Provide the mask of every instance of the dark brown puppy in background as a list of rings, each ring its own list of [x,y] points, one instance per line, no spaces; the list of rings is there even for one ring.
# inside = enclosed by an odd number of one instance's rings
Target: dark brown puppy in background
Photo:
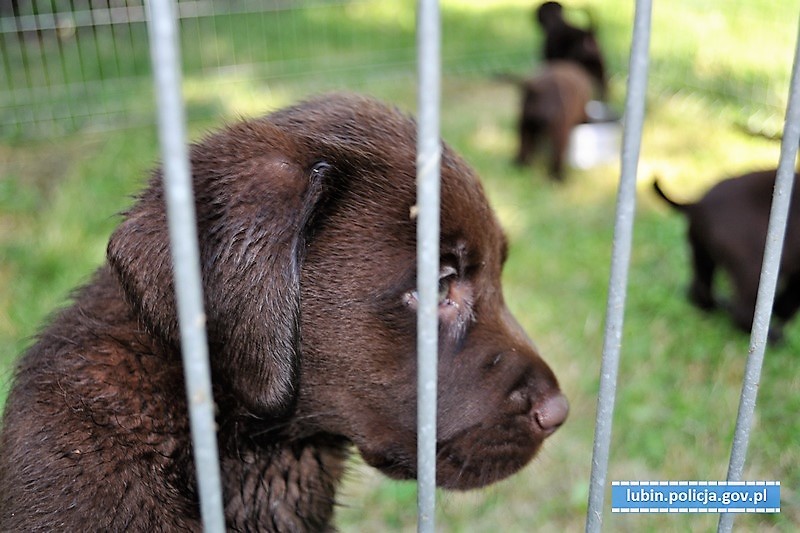
[[[693,258],[693,277],[689,290],[689,296],[692,302],[701,309],[713,309],[720,303],[713,293],[713,280],[716,269],[720,268],[729,275],[734,293],[732,302],[723,305],[730,313],[736,326],[742,330],[749,332],[752,326],[776,174],[776,170],[763,170],[720,181],[697,202],[682,204],[670,199],[660,187],[657,180],[653,183],[656,192],[672,206],[686,215],[689,223],[688,238]],[[800,190],[795,186],[793,190],[790,211],[779,274],[779,282],[773,311],[777,322],[770,331],[771,339],[780,339],[782,326],[794,316],[800,306]]]
[[[564,180],[564,160],[573,128],[587,120],[586,106],[592,97],[592,85],[590,79],[583,68],[571,62],[554,62],[543,66],[542,70],[532,77],[515,80],[521,88],[522,94],[518,124],[519,146],[515,162],[518,166],[531,164],[535,152],[544,150],[545,145],[549,151],[549,173],[555,180]]]
[[[545,61],[572,61],[582,66],[590,75],[594,81],[601,99],[606,99],[608,88],[608,83],[604,59],[593,27],[586,29],[576,27],[565,19],[562,6],[559,2],[549,1],[540,5],[536,10],[536,19],[544,33],[543,54]]]
[[[214,385],[227,527],[237,531],[323,531],[331,528],[336,490],[352,445],[368,463],[394,478],[408,479],[416,476],[416,386],[415,195],[415,123],[404,115],[370,99],[341,95],[319,98],[259,119],[233,125],[193,146],[191,155]],[[200,531],[200,522],[184,393],[161,176],[157,171],[108,242],[108,262],[55,318],[20,361],[6,408],[0,443],[0,530],[51,530]],[[475,173],[446,145],[442,153],[439,395],[437,481],[443,488],[468,489],[492,483],[521,469],[566,418],[568,408],[555,377],[504,304],[500,281],[508,245]]]

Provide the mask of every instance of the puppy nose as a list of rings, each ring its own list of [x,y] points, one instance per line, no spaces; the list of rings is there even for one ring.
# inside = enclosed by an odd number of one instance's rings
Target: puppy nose
[[[551,434],[561,426],[567,418],[569,410],[569,403],[565,396],[559,392],[546,398],[534,407],[534,419],[539,428],[547,435]]]

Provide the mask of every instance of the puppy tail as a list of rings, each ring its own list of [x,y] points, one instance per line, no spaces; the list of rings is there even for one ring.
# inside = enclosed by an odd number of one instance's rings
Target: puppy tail
[[[679,203],[668,197],[664,191],[661,188],[658,182],[658,177],[655,177],[653,183],[653,187],[658,196],[659,196],[666,202],[674,208],[682,212],[686,211],[690,204],[683,204]]]

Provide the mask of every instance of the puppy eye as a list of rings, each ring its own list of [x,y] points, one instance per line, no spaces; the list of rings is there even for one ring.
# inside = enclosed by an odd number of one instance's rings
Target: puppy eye
[[[450,297],[452,286],[457,277],[457,273],[456,269],[450,266],[445,266],[440,270],[438,289],[438,305],[452,304],[453,300]],[[411,290],[403,294],[403,300],[405,304],[415,309],[418,304],[418,300],[419,296],[417,290]]]
[[[452,266],[446,266],[442,268],[439,276],[438,297],[438,303],[441,305],[447,302],[450,291],[451,285],[457,275],[457,271]]]
[[[312,166],[311,172],[313,175],[317,175],[324,174],[331,168],[331,165],[325,161],[319,161]]]

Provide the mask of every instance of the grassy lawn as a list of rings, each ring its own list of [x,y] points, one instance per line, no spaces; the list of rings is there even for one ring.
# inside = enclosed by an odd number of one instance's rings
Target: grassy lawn
[[[677,0],[654,7],[650,91],[639,173],[639,192],[609,480],[724,480],[749,342],[722,315],[704,314],[689,305],[684,294],[689,274],[684,221],[650,194],[651,176],[659,174],[674,196],[691,199],[726,175],[777,164],[779,143],[742,132],[742,125],[773,130],[781,121],[798,15],[791,4],[767,0]],[[509,235],[512,249],[504,276],[506,299],[558,376],[573,408],[567,424],[548,442],[540,456],[520,474],[487,489],[466,493],[440,493],[438,512],[441,531],[578,531],[585,519],[618,168],[616,163],[584,171],[572,170],[563,186],[548,182],[541,167],[521,171],[509,163],[515,149],[514,123],[518,96],[512,87],[491,81],[496,70],[527,71],[536,40],[530,21],[530,3],[516,0],[475,3],[464,0],[443,1],[444,31],[443,136],[477,169]],[[27,346],[40,325],[103,260],[109,233],[159,155],[152,126],[91,133],[91,117],[60,124],[65,134],[39,141],[23,140],[17,130],[0,139],[0,403],[16,356]],[[184,23],[187,97],[193,138],[224,120],[269,111],[315,91],[351,89],[370,93],[414,111],[414,3],[393,0],[384,2],[351,2],[278,14],[232,15]],[[782,481],[782,514],[738,516],[735,524],[744,531],[796,531],[800,525],[800,375],[800,323],[789,326],[785,343],[767,351],[744,479]],[[415,484],[388,481],[356,459],[342,492],[336,525],[343,531],[407,531],[415,529]],[[612,73],[612,95],[618,107],[624,97],[632,2],[621,0],[591,1]],[[718,515],[614,515],[605,512],[606,531],[713,531]],[[95,98],[109,108],[153,110],[149,85],[136,80],[119,92],[112,81]],[[129,38],[137,47],[121,61],[105,58],[98,64],[127,77],[147,71],[146,39],[134,31]],[[241,70],[207,69],[201,60],[208,55],[240,61]],[[87,75],[101,76],[86,64]],[[197,34],[214,36],[197,42]]]

